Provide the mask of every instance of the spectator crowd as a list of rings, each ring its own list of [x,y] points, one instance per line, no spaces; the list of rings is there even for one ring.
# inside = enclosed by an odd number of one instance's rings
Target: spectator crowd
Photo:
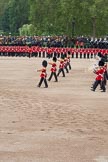
[[[66,47],[75,48],[73,47],[80,48],[93,48],[108,49],[108,37],[100,38],[96,38],[94,39],[90,37],[83,37],[85,36],[76,37],[72,38],[67,36],[14,36],[8,35],[10,36],[0,36],[0,45],[3,46],[26,46],[26,45],[30,47],[33,46],[46,47],[50,48],[51,47],[55,47],[60,48],[58,47],[64,48],[62,47],[68,48]]]

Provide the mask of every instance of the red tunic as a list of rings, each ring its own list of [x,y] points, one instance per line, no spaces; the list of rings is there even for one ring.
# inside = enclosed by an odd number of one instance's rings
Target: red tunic
[[[103,80],[104,69],[103,68],[96,71],[97,76],[96,79],[97,80]]]
[[[52,65],[51,72],[56,72],[57,69],[56,68],[57,64],[56,66],[56,63],[53,63]]]
[[[46,78],[47,74],[46,75],[46,70],[47,69],[43,68],[40,75],[41,78]]]
[[[64,60],[64,68],[66,64],[67,64],[68,60],[66,57]]]
[[[67,62],[70,62],[70,56],[67,57]]]
[[[59,68],[63,69],[64,67],[64,61],[60,61],[60,63]]]

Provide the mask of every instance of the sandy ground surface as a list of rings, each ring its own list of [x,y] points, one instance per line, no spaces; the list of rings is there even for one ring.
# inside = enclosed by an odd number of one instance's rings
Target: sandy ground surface
[[[85,59],[72,59],[71,61],[72,69],[68,75],[67,73],[64,79],[61,75],[59,78],[59,82],[55,83],[53,79],[49,84],[49,88],[45,89],[43,85],[40,89],[36,87],[39,81],[39,74],[36,70],[41,67],[42,58],[16,58],[0,57],[0,162],[108,162],[108,92],[104,93],[100,92],[98,87],[95,93],[90,90],[91,85],[95,77],[93,73],[90,71],[93,60]],[[50,73],[49,70],[50,66],[48,66],[48,77]]]

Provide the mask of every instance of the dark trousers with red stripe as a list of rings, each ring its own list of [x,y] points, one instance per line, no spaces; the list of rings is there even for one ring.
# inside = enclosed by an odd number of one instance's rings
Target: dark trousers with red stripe
[[[93,90],[95,91],[98,85],[101,85],[101,80],[95,80],[94,84],[93,85]]]
[[[69,71],[67,67],[67,63],[64,68],[65,68],[66,72],[69,73]]]
[[[48,86],[46,78],[43,78],[43,76],[40,80],[40,81],[38,85],[39,88],[44,80],[45,87],[47,88]]]
[[[67,64],[68,67],[69,65],[69,70],[71,70],[71,65],[69,61]]]
[[[58,82],[58,78],[57,77],[56,72],[51,72],[51,74],[48,80],[49,82],[51,80],[53,76],[55,77],[55,81]]]
[[[104,81],[98,80],[96,80],[93,85],[93,90],[95,91],[98,85],[100,85],[100,87],[103,91],[107,91],[106,90],[105,86]]]
[[[65,73],[63,68],[60,68],[57,75],[58,77],[62,71],[63,77],[65,77]]]

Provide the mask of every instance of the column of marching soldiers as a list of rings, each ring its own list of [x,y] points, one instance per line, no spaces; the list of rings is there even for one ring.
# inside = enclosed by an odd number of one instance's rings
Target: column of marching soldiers
[[[57,58],[55,55],[52,59],[52,62],[49,62],[49,65],[51,65],[50,71],[51,71],[50,75],[48,79],[49,83],[53,77],[55,78],[55,82],[58,82],[58,77],[62,72],[62,77],[65,77],[65,69],[67,74],[68,72],[69,74],[69,70],[71,70],[70,57],[70,52],[67,53],[69,54],[65,54],[61,55],[61,58],[57,59]],[[48,88],[47,77],[47,66],[48,64],[46,60],[45,59],[42,63],[42,67],[39,71],[38,69],[37,72],[40,72],[40,80],[37,86],[37,87],[41,87],[41,86],[44,81],[45,87],[46,88]],[[57,69],[57,61],[59,61],[59,68],[57,72]]]
[[[107,58],[100,53],[99,53],[96,55],[96,59],[98,59],[98,62],[93,70],[93,71],[96,75],[94,83],[92,85],[91,90],[94,91],[95,91],[99,84],[100,86],[101,93],[102,92],[106,92],[106,84],[108,79],[107,62],[108,61]],[[56,82],[58,82],[58,77],[62,72],[62,76],[65,77],[65,70],[67,74],[68,72],[69,74],[69,70],[71,70],[70,58],[70,54],[69,50],[67,54],[62,54],[60,59],[56,59],[58,58],[54,56],[52,59],[52,62],[49,62],[50,66],[51,64],[51,70],[50,68],[51,73],[48,79],[48,81],[52,81],[51,80],[54,75],[55,81]],[[48,64],[46,60],[45,59],[42,63],[42,68],[39,70],[36,71],[41,72],[40,76],[40,80],[37,86],[37,87],[41,87],[41,86],[44,81],[45,87],[46,88],[48,88],[47,77],[47,66]],[[57,69],[57,61],[59,61],[59,68],[57,72]]]

